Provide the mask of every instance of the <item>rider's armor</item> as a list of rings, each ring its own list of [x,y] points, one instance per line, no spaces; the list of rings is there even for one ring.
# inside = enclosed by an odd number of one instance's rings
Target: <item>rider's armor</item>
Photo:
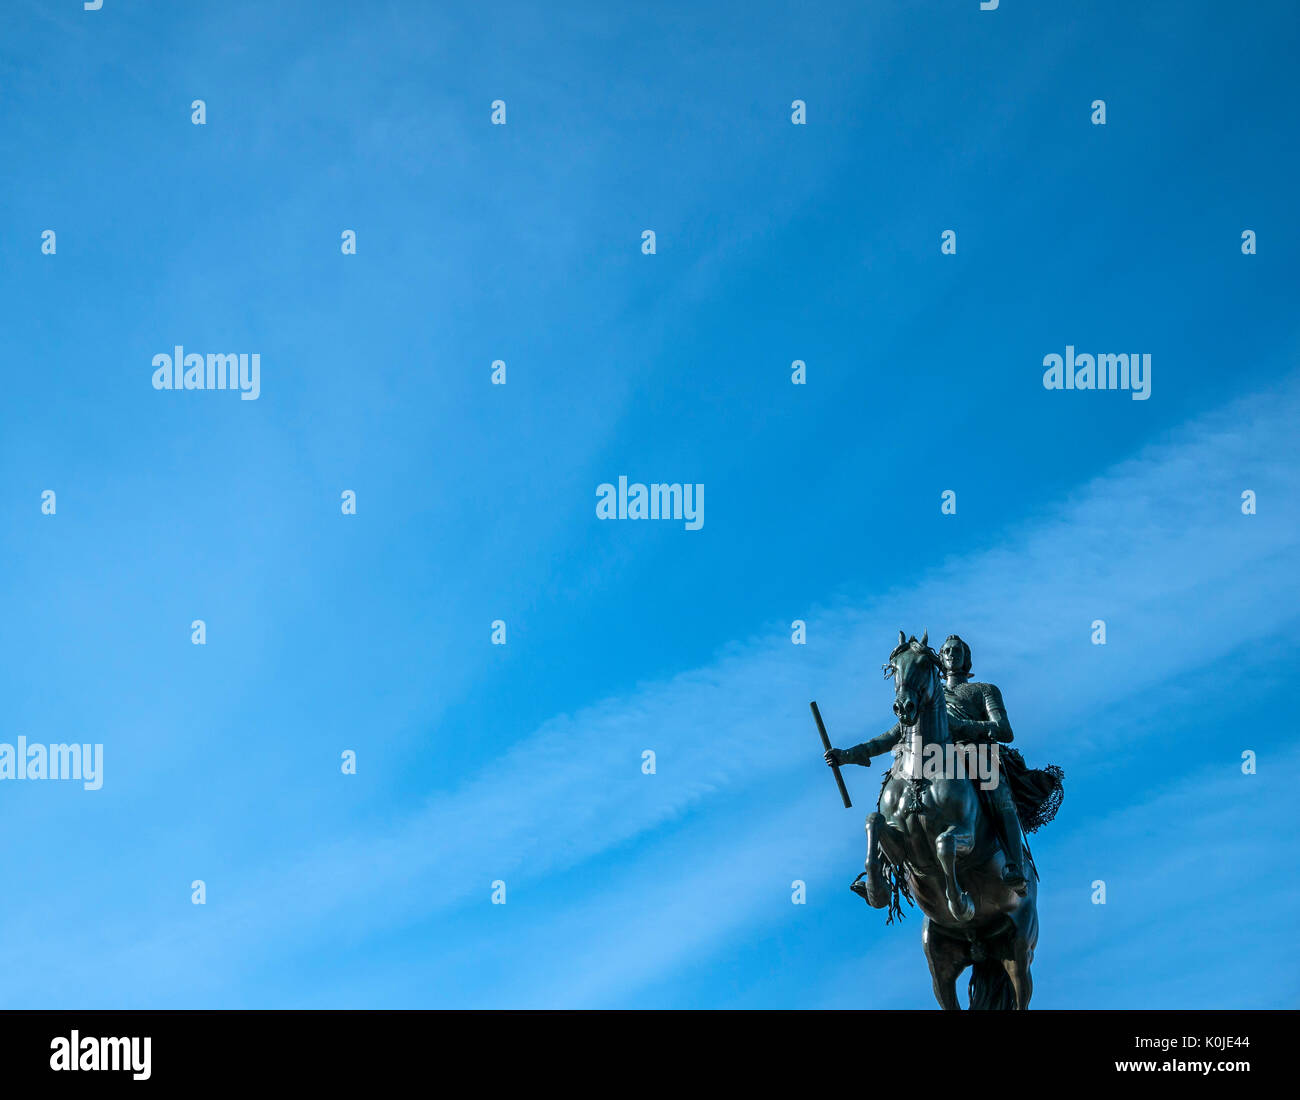
[[[1000,692],[994,684],[966,681],[945,687],[945,701],[948,714],[949,731],[955,741],[965,742],[1008,743],[1014,738]],[[999,780],[986,794],[1000,826],[1007,865],[1003,875],[1004,880],[1019,890],[1025,885],[1023,866],[1024,839],[1012,792],[1003,772],[999,770]]]

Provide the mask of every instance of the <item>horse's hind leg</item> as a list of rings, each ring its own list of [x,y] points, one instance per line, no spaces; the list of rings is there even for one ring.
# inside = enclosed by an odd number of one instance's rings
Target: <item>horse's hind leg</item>
[[[936,839],[935,844],[937,857],[943,869],[945,878],[945,888],[949,910],[955,920],[964,923],[972,919],[975,912],[975,905],[968,893],[961,889],[956,876],[956,860],[959,847],[968,848],[970,844],[970,836],[958,834],[957,825],[946,828]]]
[[[1031,967],[1038,936],[1037,893],[1036,884],[1031,877],[1027,899],[1021,901],[1011,919],[1015,932],[1010,943],[1009,957],[1005,959],[1003,965],[1014,991],[1016,1009],[1027,1009],[1032,996],[1033,986]]]
[[[941,1009],[948,1010],[960,1010],[961,1006],[957,998],[956,987],[957,978],[970,961],[966,945],[948,936],[934,933],[927,917],[923,935],[923,946],[931,974],[934,993]]]
[[[1025,940],[1017,936],[1013,941],[1012,957],[1004,961],[1004,966],[1015,992],[1016,1009],[1027,1009],[1032,996],[1033,984],[1031,971],[1032,951]]]

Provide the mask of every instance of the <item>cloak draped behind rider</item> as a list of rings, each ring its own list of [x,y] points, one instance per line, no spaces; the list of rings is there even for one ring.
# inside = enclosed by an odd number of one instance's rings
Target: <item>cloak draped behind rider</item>
[[[1053,764],[1041,769],[1028,769],[1021,752],[1004,743],[999,748],[1000,769],[1010,788],[1023,831],[1031,834],[1055,817],[1063,798],[1063,768]]]

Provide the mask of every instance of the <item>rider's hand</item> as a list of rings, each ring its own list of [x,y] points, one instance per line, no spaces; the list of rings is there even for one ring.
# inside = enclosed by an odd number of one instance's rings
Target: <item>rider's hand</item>
[[[830,766],[841,765],[844,763],[842,750],[835,748],[829,748],[824,754],[825,761]]]

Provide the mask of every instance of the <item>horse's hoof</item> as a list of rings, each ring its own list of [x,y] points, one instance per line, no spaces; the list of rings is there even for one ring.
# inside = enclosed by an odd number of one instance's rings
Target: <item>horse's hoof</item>
[[[860,878],[850,885],[850,890],[864,900],[870,906],[874,908],[883,908],[887,902],[873,895],[879,894],[879,890],[874,892],[870,884]]]
[[[973,919],[975,912],[975,906],[968,894],[962,894],[959,903],[949,902],[950,913],[957,922],[966,923]]]

